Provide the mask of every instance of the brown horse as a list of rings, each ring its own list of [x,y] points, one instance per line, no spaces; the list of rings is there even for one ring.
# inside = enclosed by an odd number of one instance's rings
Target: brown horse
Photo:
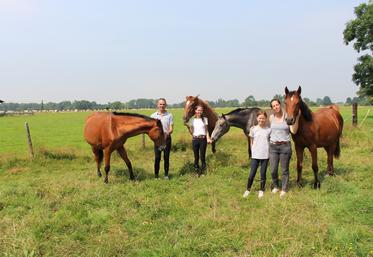
[[[100,178],[102,175],[100,169],[103,158],[105,158],[105,173],[106,173],[104,182],[108,184],[108,176],[110,169],[110,161],[111,153],[116,150],[127,165],[130,175],[131,180],[135,179],[133,172],[131,163],[124,148],[124,144],[128,138],[145,133],[153,140],[156,146],[164,147],[165,143],[165,139],[162,125],[160,121],[143,115],[131,113],[112,113],[98,112],[90,115],[87,119],[85,124],[84,133],[85,140],[91,145],[95,158],[97,166],[97,173]]]
[[[201,99],[197,96],[187,96],[184,108],[184,113],[183,117],[184,125],[188,127],[189,130],[188,124],[187,124],[191,117],[194,116],[195,112],[195,108],[199,105],[203,107],[203,112],[204,116],[208,119],[208,131],[210,135],[211,135],[215,127],[215,125],[218,119],[218,116],[213,109],[209,106],[207,102]],[[212,145],[212,152],[215,153],[216,151],[215,146],[215,142],[214,142],[210,145]]]
[[[287,87],[285,87],[285,107],[287,124],[290,125],[290,129],[295,146],[297,158],[297,182],[300,187],[301,184],[303,161],[303,156],[304,148],[307,147],[311,153],[312,161],[312,167],[315,179],[314,188],[320,188],[320,183],[318,177],[317,148],[323,147],[327,153],[327,171],[329,175],[334,175],[333,156],[337,158],[340,156],[340,139],[343,128],[343,119],[339,112],[338,107],[334,105],[325,108],[321,108],[314,112],[313,113],[302,100],[301,95],[301,87],[299,86],[297,91],[289,91]]]

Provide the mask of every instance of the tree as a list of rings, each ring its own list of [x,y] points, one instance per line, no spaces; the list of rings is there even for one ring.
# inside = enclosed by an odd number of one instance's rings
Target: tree
[[[257,104],[257,103],[253,95],[248,96],[246,99],[245,99],[243,104],[245,107],[256,106]]]
[[[366,96],[370,97],[372,103],[373,101],[373,56],[372,58],[373,49],[373,0],[369,0],[368,3],[363,3],[356,7],[354,11],[356,18],[348,22],[345,29],[343,33],[344,37],[344,41],[346,45],[355,40],[353,45],[354,49],[358,52],[367,50],[368,53],[359,57],[358,62],[354,67],[354,74],[352,75],[352,79],[357,86],[360,86],[359,95]]]
[[[331,105],[332,103],[332,102],[329,96],[324,96],[323,101],[322,99],[322,104],[326,106],[327,105]]]
[[[316,103],[317,106],[319,106],[323,105],[323,100],[319,98],[317,98]]]
[[[347,97],[346,100],[345,105],[352,105],[352,101],[351,97]]]

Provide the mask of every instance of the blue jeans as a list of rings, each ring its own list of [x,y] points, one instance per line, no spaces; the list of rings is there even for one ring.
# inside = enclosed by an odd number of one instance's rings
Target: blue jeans
[[[269,151],[269,159],[273,184],[274,187],[279,188],[278,173],[278,169],[279,163],[281,163],[282,177],[282,188],[283,192],[288,190],[289,175],[289,165],[292,154],[291,143],[289,142],[285,144],[275,145],[277,144],[270,144]]]
[[[248,179],[247,186],[247,190],[251,191],[250,190],[257,171],[257,169],[260,163],[261,168],[260,171],[261,178],[260,183],[260,190],[263,191],[265,190],[266,176],[266,172],[268,164],[269,159],[251,159],[251,170]]]

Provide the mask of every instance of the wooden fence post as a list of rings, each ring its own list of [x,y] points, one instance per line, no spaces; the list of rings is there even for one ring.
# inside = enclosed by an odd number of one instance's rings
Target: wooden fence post
[[[29,153],[32,159],[34,156],[34,154],[31,138],[29,126],[27,122],[25,122],[25,126],[27,135],[27,140],[29,149]]]
[[[357,111],[357,107],[358,107],[357,103],[353,103],[352,106],[352,122],[353,126],[357,126],[358,120],[357,113],[358,115]]]
[[[142,134],[142,148],[145,149],[145,134]]]

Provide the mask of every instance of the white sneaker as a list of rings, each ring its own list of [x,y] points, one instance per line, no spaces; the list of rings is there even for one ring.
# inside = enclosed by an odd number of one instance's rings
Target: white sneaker
[[[250,193],[250,191],[248,190],[246,190],[243,195],[244,198],[248,197]]]
[[[281,198],[285,196],[286,194],[286,192],[281,190],[280,195]]]
[[[273,188],[271,192],[273,193],[277,193],[279,190],[279,189],[275,187],[276,188]]]
[[[262,198],[264,195],[264,191],[260,190],[258,194],[258,198]]]

